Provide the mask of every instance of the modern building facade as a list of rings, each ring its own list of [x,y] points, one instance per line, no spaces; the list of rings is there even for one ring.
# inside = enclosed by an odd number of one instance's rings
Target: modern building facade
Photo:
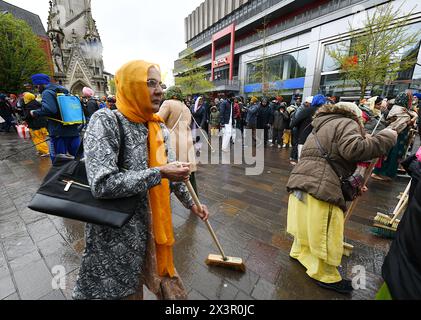
[[[103,96],[108,92],[107,79],[104,73],[103,55],[102,55],[103,49],[100,36],[91,12],[91,0],[52,0],[50,3],[50,8],[48,20],[48,28],[47,32],[51,43],[54,68],[55,79],[60,82],[74,94],[81,95],[83,87],[90,87],[95,91],[97,96]]]
[[[250,0],[246,1],[216,0],[205,0],[185,21],[187,47],[193,49],[201,66],[205,66],[208,71],[208,79],[214,81],[216,92],[234,91],[244,96],[259,95],[268,91],[288,97],[298,93],[307,96],[319,93],[339,95],[345,97],[358,97],[359,88],[343,82],[340,71],[328,53],[329,48],[343,42],[349,42],[349,25],[361,26],[367,12],[372,14],[377,6],[391,3],[403,12],[412,12],[408,33],[414,33],[421,29],[421,0],[410,1],[360,0]],[[393,95],[402,90],[410,88],[417,90],[421,90],[421,66],[417,64],[412,69],[399,75],[399,79],[382,89],[382,95]],[[400,55],[404,58],[409,53],[418,54],[418,63],[421,62],[419,43],[412,47],[403,49]],[[183,73],[181,60],[188,51],[184,50],[175,63],[175,78]],[[263,59],[266,72],[262,73],[262,63]],[[368,96],[372,88],[368,88]]]

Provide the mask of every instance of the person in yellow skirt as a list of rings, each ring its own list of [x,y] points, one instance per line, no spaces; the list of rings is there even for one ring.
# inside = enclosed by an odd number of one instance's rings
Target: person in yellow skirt
[[[324,105],[318,111],[312,124],[314,129],[303,148],[301,159],[292,172],[287,187],[290,194],[288,214],[287,232],[295,238],[290,255],[294,259],[298,260],[306,269],[309,277],[315,280],[319,286],[345,294],[353,292],[351,281],[343,279],[338,270],[343,256],[344,232],[344,213],[347,208],[338,176],[324,157],[316,142],[315,134],[321,145],[328,153],[337,171],[344,177],[348,177],[355,172],[358,162],[371,160],[387,153],[397,141],[397,133],[387,128],[374,136],[366,136],[358,117],[356,104],[340,103],[336,105]]]
[[[35,95],[31,93],[24,93],[24,104],[23,108],[24,120],[28,125],[30,132],[32,140],[38,152],[41,157],[49,157],[49,148],[47,142],[45,142],[48,138],[47,124],[47,120],[44,118],[39,118],[35,119],[29,114],[33,110],[37,110],[41,108],[41,104],[37,101]]]

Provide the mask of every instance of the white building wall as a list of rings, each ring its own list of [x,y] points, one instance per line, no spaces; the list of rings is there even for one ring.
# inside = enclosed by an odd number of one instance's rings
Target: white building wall
[[[272,45],[267,47],[267,56],[277,55],[308,48],[306,77],[303,95],[306,96],[317,94],[320,85],[323,59],[325,51],[325,45],[339,41],[341,37],[346,36],[348,32],[350,23],[355,28],[362,26],[367,12],[373,15],[375,8],[363,11],[366,7],[372,6],[374,1],[367,1],[358,6],[332,13],[331,16],[338,18],[318,26],[312,27],[307,33],[297,36],[293,36],[294,33],[300,32],[300,28],[295,27],[280,34],[269,37],[268,41],[274,40],[278,37],[292,35],[290,38],[278,42]],[[259,60],[263,53],[262,48],[245,53],[240,56],[239,75],[240,79],[246,79],[247,73],[247,64],[254,61]],[[393,3],[395,9],[401,7],[401,12],[409,12],[414,9],[414,2],[418,2],[420,5],[415,8],[413,17],[419,22],[421,20],[421,0],[417,0],[410,3],[404,0],[398,0]],[[241,50],[247,50],[261,44],[261,41],[249,45],[245,48],[238,48],[237,53]],[[330,18],[325,16],[318,19],[325,20]],[[355,13],[343,18],[343,16],[348,13]],[[317,20],[313,20],[310,24],[316,24]],[[243,86],[240,91],[243,91]]]

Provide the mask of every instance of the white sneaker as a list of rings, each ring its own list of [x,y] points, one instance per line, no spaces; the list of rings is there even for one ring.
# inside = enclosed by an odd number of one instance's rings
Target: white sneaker
[[[286,148],[288,146],[285,144],[284,143],[283,148]]]
[[[278,149],[281,149],[282,148],[281,145],[278,145]]]

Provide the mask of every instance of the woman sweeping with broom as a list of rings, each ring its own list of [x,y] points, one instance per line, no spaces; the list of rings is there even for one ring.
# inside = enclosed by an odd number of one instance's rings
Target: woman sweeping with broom
[[[88,179],[94,196],[101,199],[114,199],[138,196],[139,202],[137,211],[129,223],[119,229],[87,224],[86,229],[86,247],[73,296],[77,300],[87,300],[98,299],[103,300],[120,299],[137,300],[143,298],[143,283],[160,299],[186,299],[186,293],[174,266],[172,251],[174,243],[170,203],[171,188],[183,205],[203,220],[207,220],[208,212],[206,207],[200,208],[194,204],[188,191],[183,183],[189,179],[190,169],[189,164],[184,164],[180,167],[170,163],[175,162],[169,149],[169,133],[160,117],[156,115],[159,109],[163,94],[160,71],[157,65],[141,61],[133,61],[123,66],[116,74],[117,100],[117,111],[102,109],[93,115],[85,136],[84,146]]]
[[[340,179],[336,171],[344,178],[351,176],[356,170],[358,162],[367,161],[385,154],[396,144],[397,133],[389,129],[384,130],[374,136],[366,136],[355,109],[346,104],[340,103],[336,105],[325,105],[319,109],[312,124],[314,129],[303,148],[301,160],[294,169],[286,188],[291,193],[289,202],[287,231],[294,237],[294,241],[290,256],[300,262],[307,270],[308,276],[315,280],[319,286],[345,294],[352,292],[351,280],[343,280],[337,268],[341,263],[344,247],[344,213],[347,209],[345,200],[341,187]],[[327,152],[334,169],[321,152],[322,148]]]

